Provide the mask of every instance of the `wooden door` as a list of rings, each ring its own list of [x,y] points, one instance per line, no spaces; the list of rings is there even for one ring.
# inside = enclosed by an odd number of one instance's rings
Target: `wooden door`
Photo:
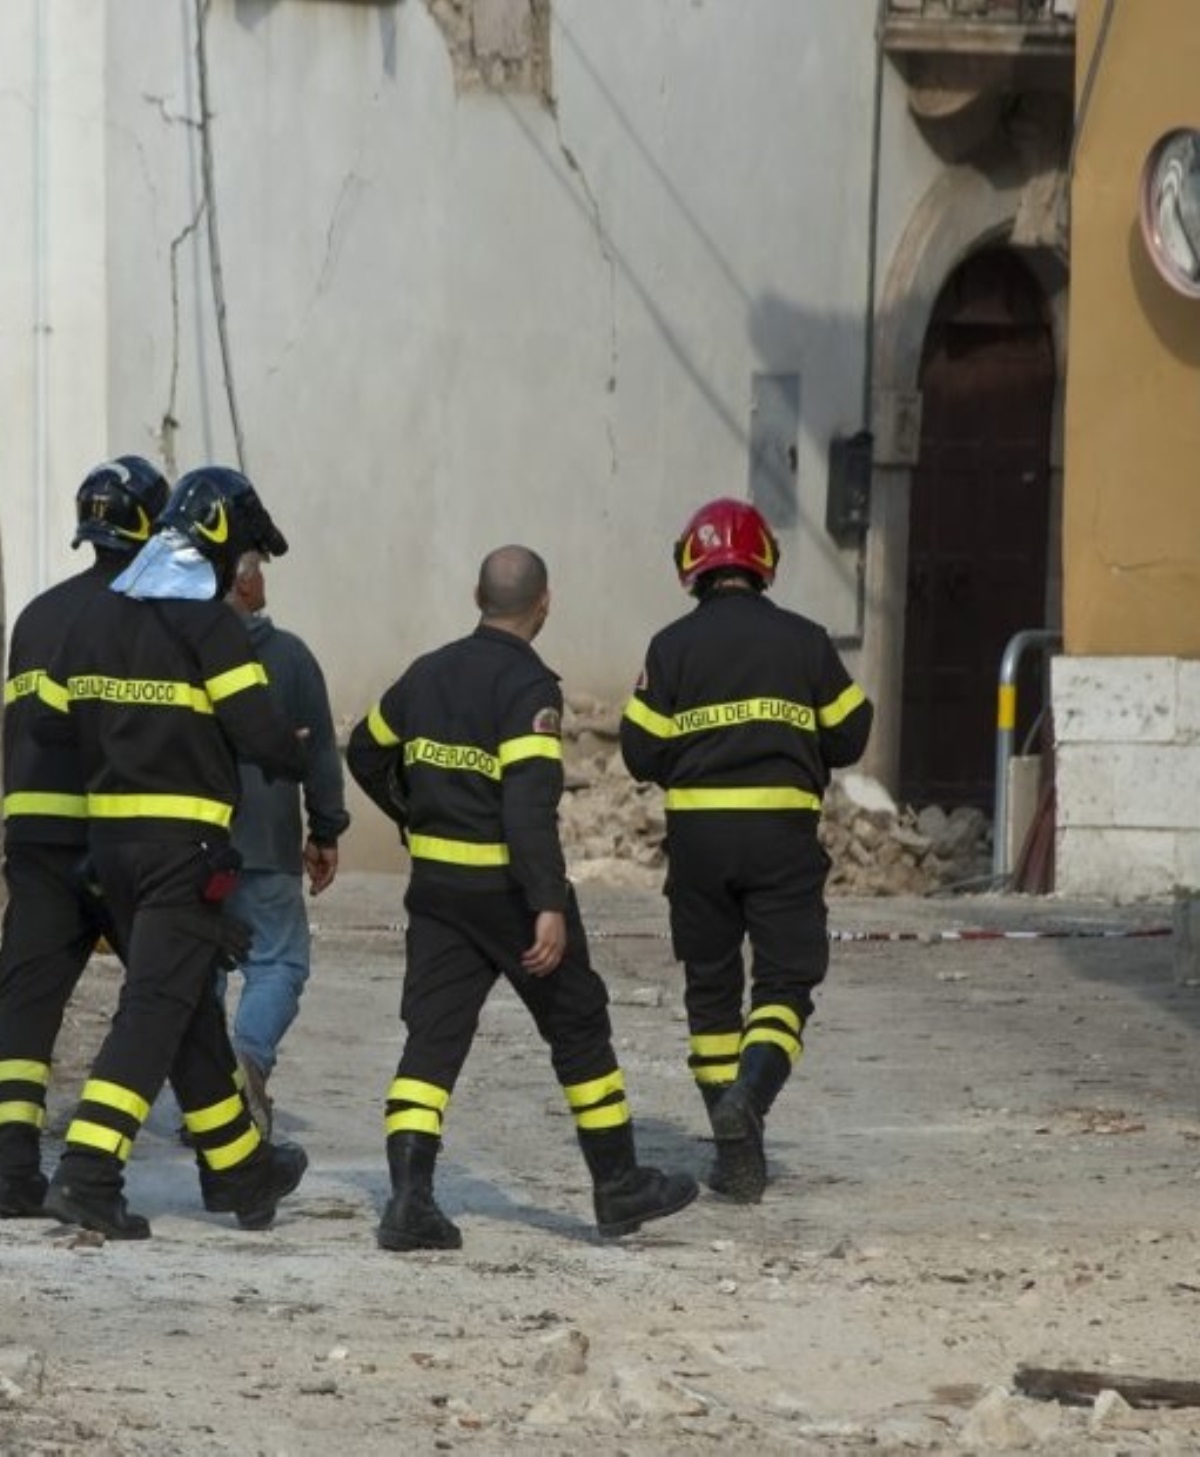
[[[951,277],[938,300],[926,340],[922,368],[922,437],[911,502],[901,738],[900,794],[908,804],[973,805],[990,809],[993,803],[997,681],[1004,648],[1018,630],[1046,627],[1047,546],[1050,523],[1050,443],[1055,382],[1053,340],[1038,282],[1011,250],[988,250],[969,259]],[[1020,748],[1042,708],[1042,663],[1035,653],[1024,665],[1019,683],[1017,741]]]

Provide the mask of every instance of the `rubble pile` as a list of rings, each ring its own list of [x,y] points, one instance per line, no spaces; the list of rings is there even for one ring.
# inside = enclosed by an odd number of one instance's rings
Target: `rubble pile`
[[[935,805],[918,810],[897,806],[881,785],[864,775],[852,771],[838,776],[826,792],[820,835],[833,863],[828,884],[830,896],[924,895],[960,886],[976,890],[987,888],[990,865],[990,824],[980,810],[962,806],[947,813]],[[665,817],[659,788],[633,782],[624,767],[618,747],[620,708],[578,694],[567,700],[563,725],[566,789],[560,809],[561,837],[575,879],[607,878],[644,883],[662,878]]]

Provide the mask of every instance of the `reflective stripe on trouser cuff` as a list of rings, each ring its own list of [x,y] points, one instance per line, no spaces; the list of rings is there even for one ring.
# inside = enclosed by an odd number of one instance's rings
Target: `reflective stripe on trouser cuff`
[[[408,837],[408,847],[411,858],[478,867],[502,866],[509,863],[509,852],[507,846],[503,844],[469,842],[411,833]]]
[[[68,1126],[65,1141],[67,1146],[92,1152],[101,1152],[115,1157],[124,1164],[132,1151],[132,1140],[117,1130],[86,1120],[75,1118]]]
[[[107,1080],[94,1078],[87,1081],[82,1090],[81,1101],[109,1108],[136,1120],[139,1124],[145,1121],[151,1105],[139,1094],[132,1090]]]
[[[43,1106],[33,1102],[12,1100],[0,1103],[0,1124],[16,1123],[30,1126],[40,1130],[45,1124],[45,1110]]]
[[[262,1145],[262,1139],[256,1127],[252,1122],[246,1132],[220,1147],[203,1147],[201,1152],[205,1162],[213,1172],[224,1172],[248,1159]]]
[[[405,1077],[396,1077],[388,1089],[385,1117],[385,1135],[409,1132],[421,1133],[441,1137],[443,1116],[450,1099],[449,1090],[423,1080]]]
[[[630,1109],[626,1098],[622,1071],[618,1068],[601,1077],[573,1085],[564,1085],[563,1091],[579,1131],[591,1131],[621,1126],[631,1121]]]
[[[245,1105],[239,1093],[224,1099],[214,1105],[184,1113],[184,1121],[189,1131],[194,1134],[207,1134],[223,1126],[232,1124],[244,1110]],[[239,1087],[244,1080],[239,1067],[235,1078]]]
[[[426,1133],[440,1138],[442,1130],[442,1115],[437,1111],[411,1106],[386,1114],[385,1119],[385,1136],[407,1132]]]
[[[803,1018],[791,1007],[781,1004],[764,1004],[754,1008],[748,1016],[742,1042],[742,1048],[757,1043],[768,1043],[779,1047],[794,1064],[802,1049]]]
[[[676,811],[707,810],[800,810],[819,811],[821,807],[821,796],[794,787],[759,788],[751,787],[723,788],[681,788],[668,790],[665,799],[665,809]]]
[[[47,1063],[25,1059],[0,1060],[0,1083],[11,1081],[29,1083],[45,1088],[50,1084],[50,1067]]]
[[[742,1035],[740,1031],[723,1033],[693,1034],[690,1038],[690,1053],[688,1065],[696,1084],[704,1085],[726,1085],[735,1080]]]

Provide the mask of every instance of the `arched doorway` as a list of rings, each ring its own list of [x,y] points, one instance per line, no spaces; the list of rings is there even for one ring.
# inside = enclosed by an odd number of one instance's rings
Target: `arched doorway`
[[[1051,499],[1051,436],[1056,384],[1054,340],[1045,297],[1035,277],[1012,249],[994,248],[975,253],[954,271],[939,294],[926,335],[921,364],[922,421],[919,460],[912,474],[902,687],[899,792],[906,803],[991,806],[994,793],[997,676],[1004,647],[1016,631],[1045,626]],[[1041,664],[1026,662],[1018,691],[1017,743],[1021,744],[1033,728],[1042,707]]]

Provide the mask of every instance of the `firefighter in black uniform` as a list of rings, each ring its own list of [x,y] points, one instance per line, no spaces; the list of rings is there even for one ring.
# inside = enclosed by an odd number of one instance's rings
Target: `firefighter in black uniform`
[[[544,562],[527,548],[511,546],[490,553],[482,564],[475,598],[482,616],[473,634],[416,660],[351,733],[347,766],[369,797],[401,827],[413,865],[407,896],[406,971],[400,1012],[408,1035],[386,1102],[387,1155],[393,1190],[378,1233],[385,1249],[459,1248],[462,1236],[433,1200],[433,1173],[448,1103],[473,1040],[482,1006],[499,976],[505,976],[528,1009],[550,1052],[594,1186],[594,1211],[601,1235],[618,1237],[686,1206],[698,1193],[694,1179],[638,1165],[623,1077],[613,1050],[605,984],[593,968],[558,836],[557,810],[562,788],[561,688],[530,645],[545,621],[550,601]]]
[[[13,628],[6,679],[3,737],[5,873],[8,895],[0,941],[0,1218],[42,1215],[46,1181],[40,1169],[40,1147],[53,1050],[72,991],[105,929],[99,901],[87,890],[81,872],[87,841],[86,802],[78,758],[70,749],[41,747],[30,732],[38,685],[64,633],[146,541],[170,491],[166,479],[147,459],[124,455],[90,470],[76,493],[77,528],[72,546],[90,543],[96,556],[92,566],[40,594],[23,609]]]
[[[244,475],[210,466],[186,475],[175,486],[150,541],[69,631],[38,690],[45,708],[34,733],[75,745],[85,776],[91,860],[126,963],[126,974],[110,1029],[91,1068],[44,1202],[47,1213],[118,1238],[146,1238],[150,1224],[125,1206],[124,1170],[132,1145],[164,1081],[169,1075],[194,1143],[205,1206],[235,1214],[243,1228],[264,1228],[272,1221],[278,1200],[297,1186],[307,1163],[302,1149],[262,1142],[236,1080],[236,1065],[214,983],[221,956],[244,948],[246,929],[221,912],[237,871],[228,833],[239,790],[235,751],[272,773],[298,779],[304,771],[304,747],[276,709],[242,624],[223,599],[242,551],[281,554],[287,545]]]
[[[780,554],[776,540],[758,511],[746,503],[720,498],[697,511],[674,547],[679,580],[699,601],[696,609],[656,634],[620,725],[623,756],[631,775],[666,789],[668,873],[666,886],[675,956],[683,963],[692,1073],[709,1113],[718,1155],[710,1186],[737,1202],[759,1202],[767,1181],[763,1122],[802,1049],[802,1033],[813,1009],[812,993],[827,972],[828,945],[824,888],[830,863],[817,835],[822,795],[832,769],[856,762],[866,746],[873,708],[849,675],[823,627],[766,600]],[[749,1007],[746,1013],[743,941],[748,936],[752,952]]]

